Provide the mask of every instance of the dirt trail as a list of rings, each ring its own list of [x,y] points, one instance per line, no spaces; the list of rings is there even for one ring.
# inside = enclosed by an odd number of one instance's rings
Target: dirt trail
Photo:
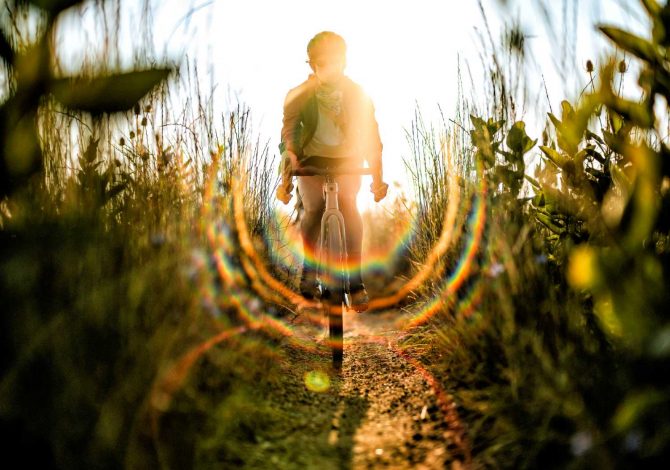
[[[341,375],[334,374],[330,367],[330,354],[325,346],[316,350],[302,349],[288,342],[283,346],[288,358],[282,382],[269,398],[278,405],[277,413],[285,425],[275,427],[258,446],[251,467],[336,469],[399,468],[460,468],[468,453],[453,405],[427,371],[397,347],[399,312],[360,314],[349,313],[345,317],[345,355]],[[314,326],[307,323],[301,315],[292,320],[297,334],[311,340],[320,333]]]

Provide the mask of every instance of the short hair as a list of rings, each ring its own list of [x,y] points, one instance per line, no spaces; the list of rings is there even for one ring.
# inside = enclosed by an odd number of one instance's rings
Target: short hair
[[[310,61],[318,57],[325,55],[333,56],[334,55],[345,58],[346,54],[346,43],[340,35],[330,31],[322,31],[314,36],[309,42],[307,46],[307,54]]]

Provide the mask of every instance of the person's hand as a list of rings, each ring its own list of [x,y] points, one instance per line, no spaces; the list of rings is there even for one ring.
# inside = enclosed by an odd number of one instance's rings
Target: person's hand
[[[375,202],[379,202],[386,197],[389,185],[381,180],[377,180],[375,179],[370,186],[370,191],[373,193]]]
[[[291,172],[299,167],[298,159],[294,152],[286,150],[282,154],[282,173],[281,178],[282,180],[276,191],[276,198],[286,205],[291,200],[293,187]]]
[[[289,183],[288,187],[283,184],[279,185],[276,191],[276,198],[284,204],[288,204],[292,197],[293,184]]]

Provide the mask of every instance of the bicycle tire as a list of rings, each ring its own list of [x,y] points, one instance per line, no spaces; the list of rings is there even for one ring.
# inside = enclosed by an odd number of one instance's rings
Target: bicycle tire
[[[332,352],[333,368],[340,369],[343,361],[343,315],[345,308],[346,275],[344,242],[338,217],[330,217],[327,221],[326,227],[325,254],[325,269],[328,274],[326,278],[326,295],[322,302],[328,318],[329,342]]]

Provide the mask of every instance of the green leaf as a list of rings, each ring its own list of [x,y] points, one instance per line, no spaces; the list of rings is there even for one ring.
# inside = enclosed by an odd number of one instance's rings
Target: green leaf
[[[602,138],[596,134],[591,131],[587,129],[586,132],[587,137],[590,139],[592,139],[601,144],[604,144],[604,142]]]
[[[12,65],[14,61],[15,57],[15,53],[10,43],[5,34],[4,30],[0,27],[0,57],[4,60],[7,65]]]
[[[555,224],[553,219],[549,216],[545,215],[541,213],[536,213],[536,219],[548,228],[548,229],[557,234],[561,234],[565,232],[565,229]]]
[[[556,128],[559,132],[563,130],[563,123],[555,116],[551,113],[548,113],[548,115],[550,119]]]
[[[539,182],[530,176],[526,174],[525,173],[524,177],[533,187],[534,188],[538,190],[541,189]]]
[[[482,119],[476,116],[470,114],[470,118],[473,125],[476,129],[481,129],[486,126],[486,122]]]
[[[615,134],[619,132],[623,125],[624,121],[620,114],[615,111],[611,109],[608,109],[608,120],[612,130]]]
[[[556,165],[557,167],[562,169],[569,160],[554,149],[546,146],[539,146],[540,150],[548,157],[550,161]]]
[[[1,136],[2,140],[0,150],[0,198],[24,182],[32,175],[40,171],[43,165],[41,148],[39,142],[39,138],[35,124],[36,118],[35,110],[26,113],[15,122],[12,118],[16,118],[16,114],[11,114],[6,111],[7,103],[0,109],[0,121],[5,129],[6,134]],[[2,122],[7,115],[11,116],[6,122]],[[5,182],[9,184],[7,188],[2,187]]]
[[[527,135],[525,129],[525,124],[523,121],[519,121],[514,123],[508,134],[506,142],[508,147],[513,151],[519,154],[523,154],[527,152],[536,144],[537,140],[531,140]]]
[[[486,125],[489,131],[492,136],[498,132],[501,129],[505,122],[504,120],[495,121],[494,123],[493,118],[489,118],[489,119]]]
[[[93,78],[92,79],[78,78],[61,79],[54,82],[51,90],[55,98],[64,105],[69,108],[89,112],[95,115],[114,112],[125,111],[131,108],[154,87],[165,79],[171,71],[170,69],[153,69],[142,71],[137,71]]]
[[[119,183],[115,185],[114,185],[108,190],[106,191],[105,196],[105,200],[109,200],[113,199],[116,195],[120,194],[125,188],[126,190],[127,184],[125,183]]]
[[[597,161],[602,164],[604,164],[606,160],[604,156],[601,155],[598,151],[591,147],[588,147],[585,149],[588,155],[593,158]]]
[[[628,177],[620,167],[616,164],[612,163],[609,168],[612,179],[616,187],[620,190],[622,195],[626,198],[631,194],[633,188],[633,184]]]
[[[603,137],[605,142],[608,147],[617,153],[622,153],[623,146],[623,142],[621,138],[607,131],[603,131]]]
[[[57,15],[64,10],[84,2],[81,0],[27,0],[29,3],[46,11],[52,16],[56,16]]]
[[[654,68],[653,81],[656,91],[664,96],[666,100],[670,101],[670,76],[667,71],[658,67]]]
[[[651,390],[647,391],[636,391],[629,394],[619,406],[613,418],[612,423],[616,432],[625,432],[631,428],[645,415],[651,412],[653,408],[667,400],[664,394],[656,390]]]
[[[665,6],[661,10],[659,14],[653,18],[653,22],[652,35],[655,41],[659,44],[666,47],[670,46],[670,38],[667,30],[670,25],[670,5],[666,2]]]
[[[583,163],[586,158],[588,154],[588,150],[585,148],[576,153],[575,157],[574,155],[575,167],[581,171],[583,170]]]
[[[660,5],[655,1],[657,0],[641,0],[642,3],[644,7],[651,17],[653,17],[659,14],[661,10],[661,9]]]
[[[660,155],[646,145],[642,144],[638,147],[631,147],[628,153],[634,166],[637,170],[632,192],[633,209],[629,229],[625,236],[624,243],[630,250],[637,250],[650,235],[654,229],[661,203],[656,193],[659,182]]]
[[[654,117],[653,110],[646,104],[638,103],[622,99],[615,97],[613,101],[608,104],[625,118],[633,124],[642,128],[650,128],[654,126]]]
[[[650,63],[657,63],[657,56],[655,48],[653,44],[646,40],[621,29],[614,27],[602,26],[598,28],[615,43],[620,48],[633,54],[639,58]]]
[[[574,119],[575,113],[574,109],[570,103],[566,100],[561,101],[562,116],[562,120],[565,124],[566,121],[570,121]]]
[[[83,155],[86,162],[91,163],[96,159],[99,139],[95,139],[91,138],[87,147]]]

